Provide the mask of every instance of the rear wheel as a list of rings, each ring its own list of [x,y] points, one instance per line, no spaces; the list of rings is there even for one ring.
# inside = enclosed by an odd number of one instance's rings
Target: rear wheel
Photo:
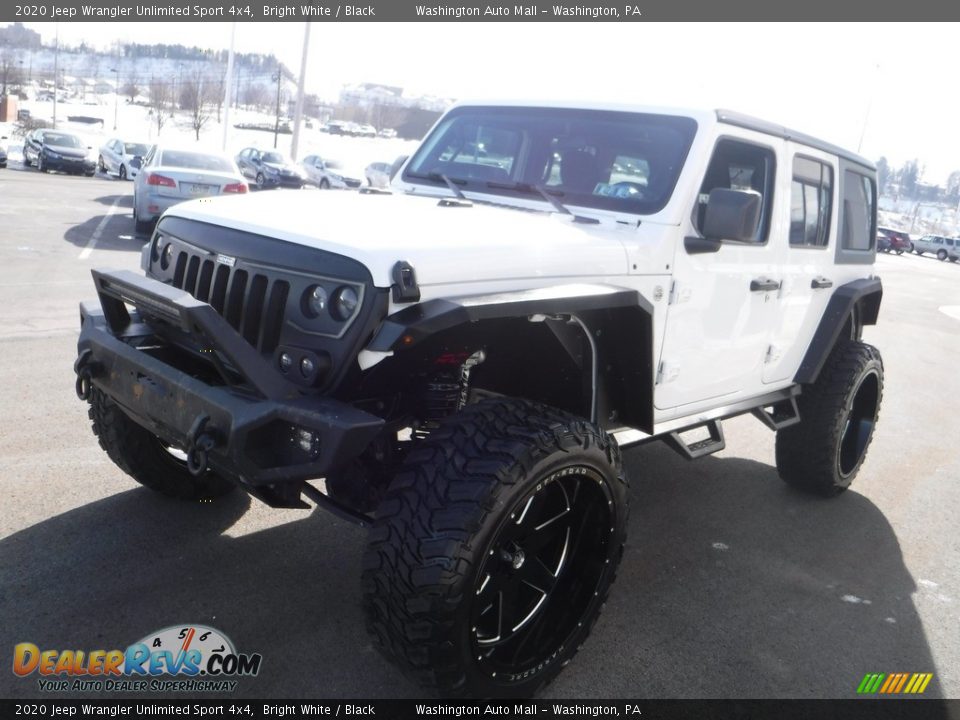
[[[106,169],[104,161],[102,155],[99,155],[97,163],[97,170],[102,173],[106,173]]]
[[[904,249],[900,248],[899,248],[895,251],[897,255],[901,255],[904,253]]]
[[[133,217],[135,224],[135,230],[137,234],[149,234],[153,224],[149,221],[141,221],[138,216],[136,198],[134,198],[133,213]]]
[[[447,421],[411,450],[379,507],[364,559],[363,588],[367,626],[381,650],[424,687],[444,695],[476,697],[530,696],[551,680],[581,647],[600,611],[620,561],[626,531],[627,493],[618,447],[603,430],[563,412],[524,401],[501,399],[474,404]]]
[[[91,388],[89,415],[94,432],[102,448],[118,467],[142,485],[167,496],[190,500],[218,497],[230,492],[234,488],[234,484],[209,470],[197,478],[189,472],[183,454],[162,442],[159,438],[131,420],[113,401],[96,388]]]
[[[318,189],[328,189],[330,188],[330,184],[329,182],[326,178],[322,178],[319,183],[318,187],[320,188]]]
[[[947,252],[942,249],[937,252],[937,258],[941,261],[942,261],[946,260],[947,256]]]
[[[776,439],[776,465],[781,478],[789,484],[802,490],[829,497],[837,495],[847,489],[861,466],[872,438],[881,403],[883,384],[883,364],[877,349],[865,343],[841,340],[831,353],[816,382],[806,387],[798,399],[801,422],[778,431]]]
[[[258,190],[264,190],[265,180],[264,175],[261,173],[257,173],[255,180],[256,185]]]

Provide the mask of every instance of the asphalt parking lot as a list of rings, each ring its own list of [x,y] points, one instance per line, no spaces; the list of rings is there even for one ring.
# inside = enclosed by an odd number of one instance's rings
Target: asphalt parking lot
[[[960,345],[960,267],[925,256],[879,256],[876,267],[886,287],[879,324],[864,334],[884,355],[886,378],[881,417],[869,458],[852,490],[830,502],[789,491],[773,467],[773,434],[749,417],[726,422],[727,450],[690,464],[659,443],[626,451],[632,503],[628,549],[607,608],[581,653],[550,688],[550,696],[572,698],[848,698],[867,672],[933,672],[927,697],[960,697],[960,455],[956,448]],[[232,698],[415,697],[419,692],[374,651],[363,629],[359,577],[364,531],[323,512],[277,511],[237,494],[215,503],[185,504],[158,497],[123,475],[98,447],[73,383],[79,300],[94,297],[89,271],[95,267],[137,269],[144,240],[133,233],[131,182],[42,174],[13,165],[0,173],[0,385],[5,393],[0,431],[0,660],[8,669],[13,645],[26,641],[48,649],[122,648],[154,630],[188,622],[221,628],[242,651],[263,654],[260,676],[242,680]],[[0,698],[38,697],[37,677],[20,678],[0,670]]]

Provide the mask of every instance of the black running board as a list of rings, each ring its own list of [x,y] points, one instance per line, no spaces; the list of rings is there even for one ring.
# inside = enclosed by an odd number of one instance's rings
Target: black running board
[[[715,419],[702,424],[689,427],[670,433],[663,438],[667,444],[682,456],[689,460],[701,458],[719,451],[725,449],[725,441],[720,419]],[[707,429],[710,435],[706,438],[689,443],[683,439],[682,434],[697,430],[703,428]]]
[[[752,408],[751,413],[772,431],[776,431],[799,423],[801,419],[795,396],[790,397],[770,405]]]

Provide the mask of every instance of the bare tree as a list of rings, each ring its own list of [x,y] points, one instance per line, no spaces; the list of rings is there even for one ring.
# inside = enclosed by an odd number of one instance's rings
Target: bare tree
[[[257,83],[247,85],[244,91],[243,100],[245,106],[251,106],[261,109],[270,104],[271,95],[269,90],[261,83]]]
[[[168,118],[172,117],[169,108],[171,100],[171,90],[169,85],[163,79],[151,78],[148,89],[150,106],[154,122],[156,123],[158,137],[160,134],[163,126]]]
[[[194,129],[196,138],[199,142],[200,132],[211,118],[211,106],[216,100],[214,85],[205,81],[199,70],[193,73],[183,84],[181,90],[181,107],[190,111],[190,125]]]
[[[133,73],[131,73],[127,81],[120,90],[120,91],[129,98],[130,103],[133,103],[140,92],[140,88],[138,84],[137,76]]]
[[[0,96],[6,95],[8,90],[8,86],[13,85],[19,86],[22,84],[20,63],[15,59],[13,54],[8,50],[4,50],[0,55],[0,83],[2,83],[2,91],[0,91]]]

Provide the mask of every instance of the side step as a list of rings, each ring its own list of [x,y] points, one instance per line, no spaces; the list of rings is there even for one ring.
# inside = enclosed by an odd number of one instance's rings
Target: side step
[[[686,428],[682,430],[671,432],[663,438],[666,443],[677,452],[688,460],[694,460],[717,452],[725,448],[725,441],[720,419],[715,419],[699,425]],[[705,427],[709,433],[709,437],[688,443],[682,437],[682,433],[688,433]]]
[[[796,424],[801,420],[795,396],[791,397],[770,405],[753,408],[750,412],[773,432]]]

